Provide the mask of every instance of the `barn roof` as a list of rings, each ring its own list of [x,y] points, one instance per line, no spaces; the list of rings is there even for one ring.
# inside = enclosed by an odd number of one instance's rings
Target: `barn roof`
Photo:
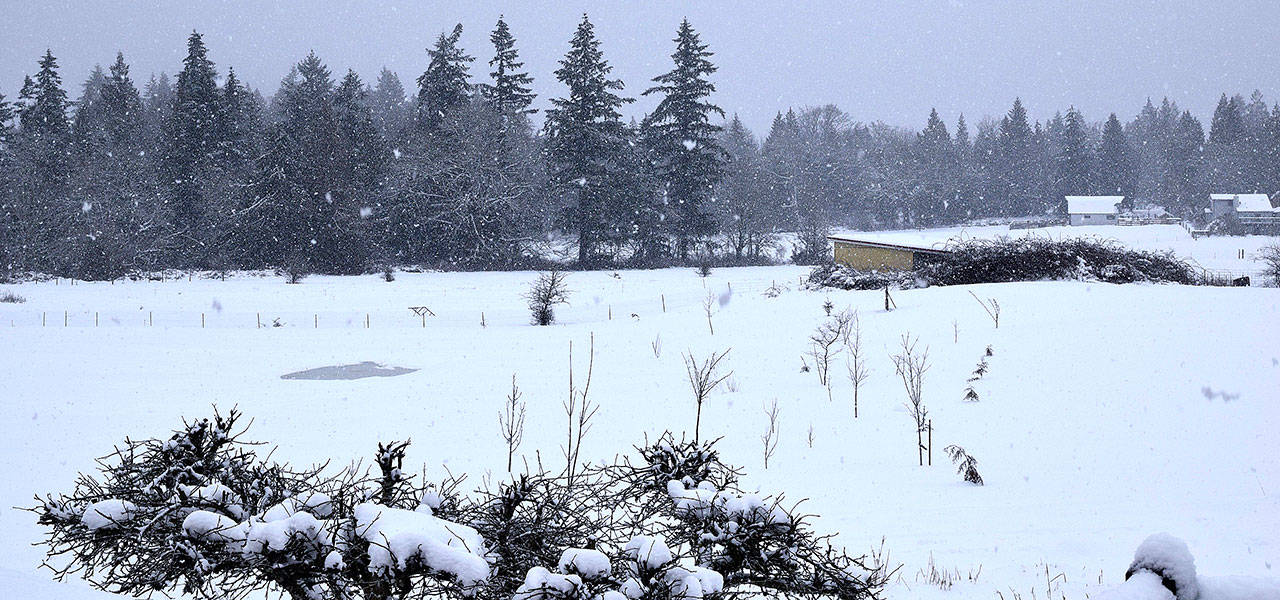
[[[1114,214],[1118,212],[1117,205],[1123,200],[1125,196],[1066,196],[1068,207],[1068,214]]]
[[[842,242],[860,246],[890,249],[932,254],[950,254],[949,250],[939,248],[902,244],[897,244],[858,239],[843,235],[831,235],[826,238],[838,242]]]
[[[1250,194],[1211,194],[1211,200],[1231,200],[1235,206],[1235,210],[1239,212],[1273,212],[1279,210],[1273,205],[1271,200],[1267,194],[1259,193],[1252,193]]]

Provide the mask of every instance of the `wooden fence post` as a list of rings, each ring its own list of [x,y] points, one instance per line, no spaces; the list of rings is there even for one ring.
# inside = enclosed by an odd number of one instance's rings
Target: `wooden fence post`
[[[662,303],[662,309],[665,314],[666,311],[665,298],[665,294],[660,294],[660,296]]]
[[[928,465],[931,466],[932,462],[932,423],[931,418],[928,422],[927,431],[928,429]]]

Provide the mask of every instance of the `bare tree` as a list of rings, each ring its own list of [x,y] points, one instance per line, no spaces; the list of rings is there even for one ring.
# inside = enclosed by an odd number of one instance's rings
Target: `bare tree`
[[[600,406],[592,403],[588,397],[592,376],[594,360],[594,334],[591,334],[590,341],[588,367],[586,380],[581,390],[576,388],[574,379],[572,341],[569,347],[569,378],[568,395],[562,403],[567,419],[567,438],[562,451],[566,461],[566,477],[571,483],[576,473],[579,460],[582,440],[592,427],[592,420]]]
[[[1000,306],[996,298],[990,298],[985,302],[981,299],[971,290],[969,292],[984,309],[992,319],[995,326],[998,330],[999,324],[1000,310]]]
[[[516,382],[516,377],[513,373],[511,393],[507,396],[504,411],[499,414],[499,421],[501,434],[507,446],[507,470],[511,473],[514,454],[522,442],[526,412],[526,405],[521,399],[521,395]]]
[[[964,480],[969,483],[980,486],[985,485],[976,467],[977,461],[961,447],[957,445],[949,445],[943,449],[951,458],[957,467],[957,473],[963,476]]]
[[[763,455],[764,469],[768,468],[769,461],[775,453],[779,439],[778,428],[778,407],[776,397],[769,407],[764,410],[768,420],[768,427],[765,433],[761,437],[763,448]]]
[[[926,428],[928,411],[922,402],[922,387],[923,377],[930,367],[928,363],[928,347],[917,353],[916,346],[919,339],[913,340],[908,332],[901,337],[901,348],[898,354],[892,356],[896,372],[903,384],[908,399],[905,405],[916,427],[919,464],[924,465],[924,452],[923,434]]]
[[[721,361],[727,356],[731,349],[727,349],[720,353],[713,353],[700,364],[694,358],[691,352],[683,355],[688,379],[696,404],[695,431],[695,442],[699,441],[701,413],[704,402],[713,390],[734,372],[729,373],[716,377],[716,371]]]
[[[524,296],[528,302],[532,324],[542,326],[551,325],[555,320],[554,307],[559,304],[568,304],[568,297],[570,293],[566,284],[566,275],[557,269],[545,273],[541,273]]]
[[[807,354],[814,359],[815,368],[821,385],[827,388],[829,399],[831,390],[830,371],[830,364],[840,350],[837,344],[845,338],[847,330],[853,320],[853,314],[847,311],[843,311],[828,319],[818,327],[810,337],[810,350]]]
[[[843,340],[846,353],[846,368],[848,376],[853,388],[853,408],[855,420],[858,416],[859,412],[859,392],[862,382],[868,378],[870,370],[866,363],[866,357],[862,348],[862,338],[858,313],[854,311],[849,326],[845,331]]]

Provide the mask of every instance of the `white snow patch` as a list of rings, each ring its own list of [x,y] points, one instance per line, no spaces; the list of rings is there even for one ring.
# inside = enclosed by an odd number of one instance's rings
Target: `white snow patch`
[[[590,549],[568,548],[562,554],[558,563],[558,572],[570,574],[576,574],[589,581],[608,577],[611,572],[611,565],[607,556],[599,551]]]
[[[470,527],[445,520],[425,513],[387,507],[365,502],[355,507],[356,534],[369,542],[370,569],[406,568],[412,563],[421,563],[434,570],[452,574],[464,586],[473,586],[489,577],[489,567],[484,557],[484,541],[478,532]]]
[[[92,530],[108,529],[114,529],[132,519],[137,511],[137,506],[130,502],[118,499],[108,499],[91,504],[86,507],[81,519],[83,524]]]

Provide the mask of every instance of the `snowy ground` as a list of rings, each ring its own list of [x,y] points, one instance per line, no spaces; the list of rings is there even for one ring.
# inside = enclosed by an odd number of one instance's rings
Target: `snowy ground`
[[[0,441],[0,541],[0,579],[35,597],[106,598],[46,586],[34,572],[41,556],[33,515],[9,507],[30,505],[34,493],[69,489],[74,476],[123,437],[163,435],[186,418],[236,404],[255,421],[251,437],[280,444],[274,458],[301,463],[368,456],[380,440],[413,438],[409,462],[480,478],[505,463],[496,417],[514,373],[530,406],[524,452],[554,463],[563,429],[560,402],[567,384],[569,342],[573,342],[576,377],[583,377],[591,334],[597,352],[590,394],[602,407],[582,455],[607,458],[666,429],[687,430],[694,420],[680,355],[733,349],[725,363],[735,373],[704,410],[704,435],[722,436],[725,458],[749,468],[748,486],[798,499],[854,551],[883,546],[902,567],[888,598],[1045,598],[1083,599],[1121,581],[1134,549],[1147,535],[1165,530],[1187,541],[1203,574],[1280,578],[1280,475],[1276,431],[1280,431],[1280,290],[1051,282],[936,288],[895,292],[898,309],[886,314],[881,292],[801,292],[796,284],[807,269],[788,267],[718,269],[705,281],[689,269],[571,273],[572,305],[558,309],[561,323],[547,328],[530,327],[521,294],[534,273],[401,274],[390,284],[377,277],[313,277],[293,286],[271,277],[106,284],[46,282],[3,287],[27,298],[26,304],[0,304],[0,363],[6,366]],[[801,356],[826,300],[859,310],[872,370],[854,421],[841,361],[831,401],[813,373],[801,373]],[[924,398],[935,426],[933,467],[916,466],[915,440],[889,356],[907,331],[928,346],[933,367],[925,377]],[[402,376],[312,381],[280,379],[285,373],[366,361],[419,370]],[[940,449],[954,442],[977,458],[986,487],[963,484]],[[778,400],[782,441],[767,471],[762,466],[763,405]],[[967,378],[989,344],[994,352],[976,404],[961,402]],[[998,330],[969,292],[998,299],[1003,309]],[[948,591],[925,581],[930,562],[958,579]],[[709,291],[716,296],[711,335],[701,304]],[[761,293],[773,284],[790,288],[775,299]],[[425,326],[409,306],[430,306]]]

